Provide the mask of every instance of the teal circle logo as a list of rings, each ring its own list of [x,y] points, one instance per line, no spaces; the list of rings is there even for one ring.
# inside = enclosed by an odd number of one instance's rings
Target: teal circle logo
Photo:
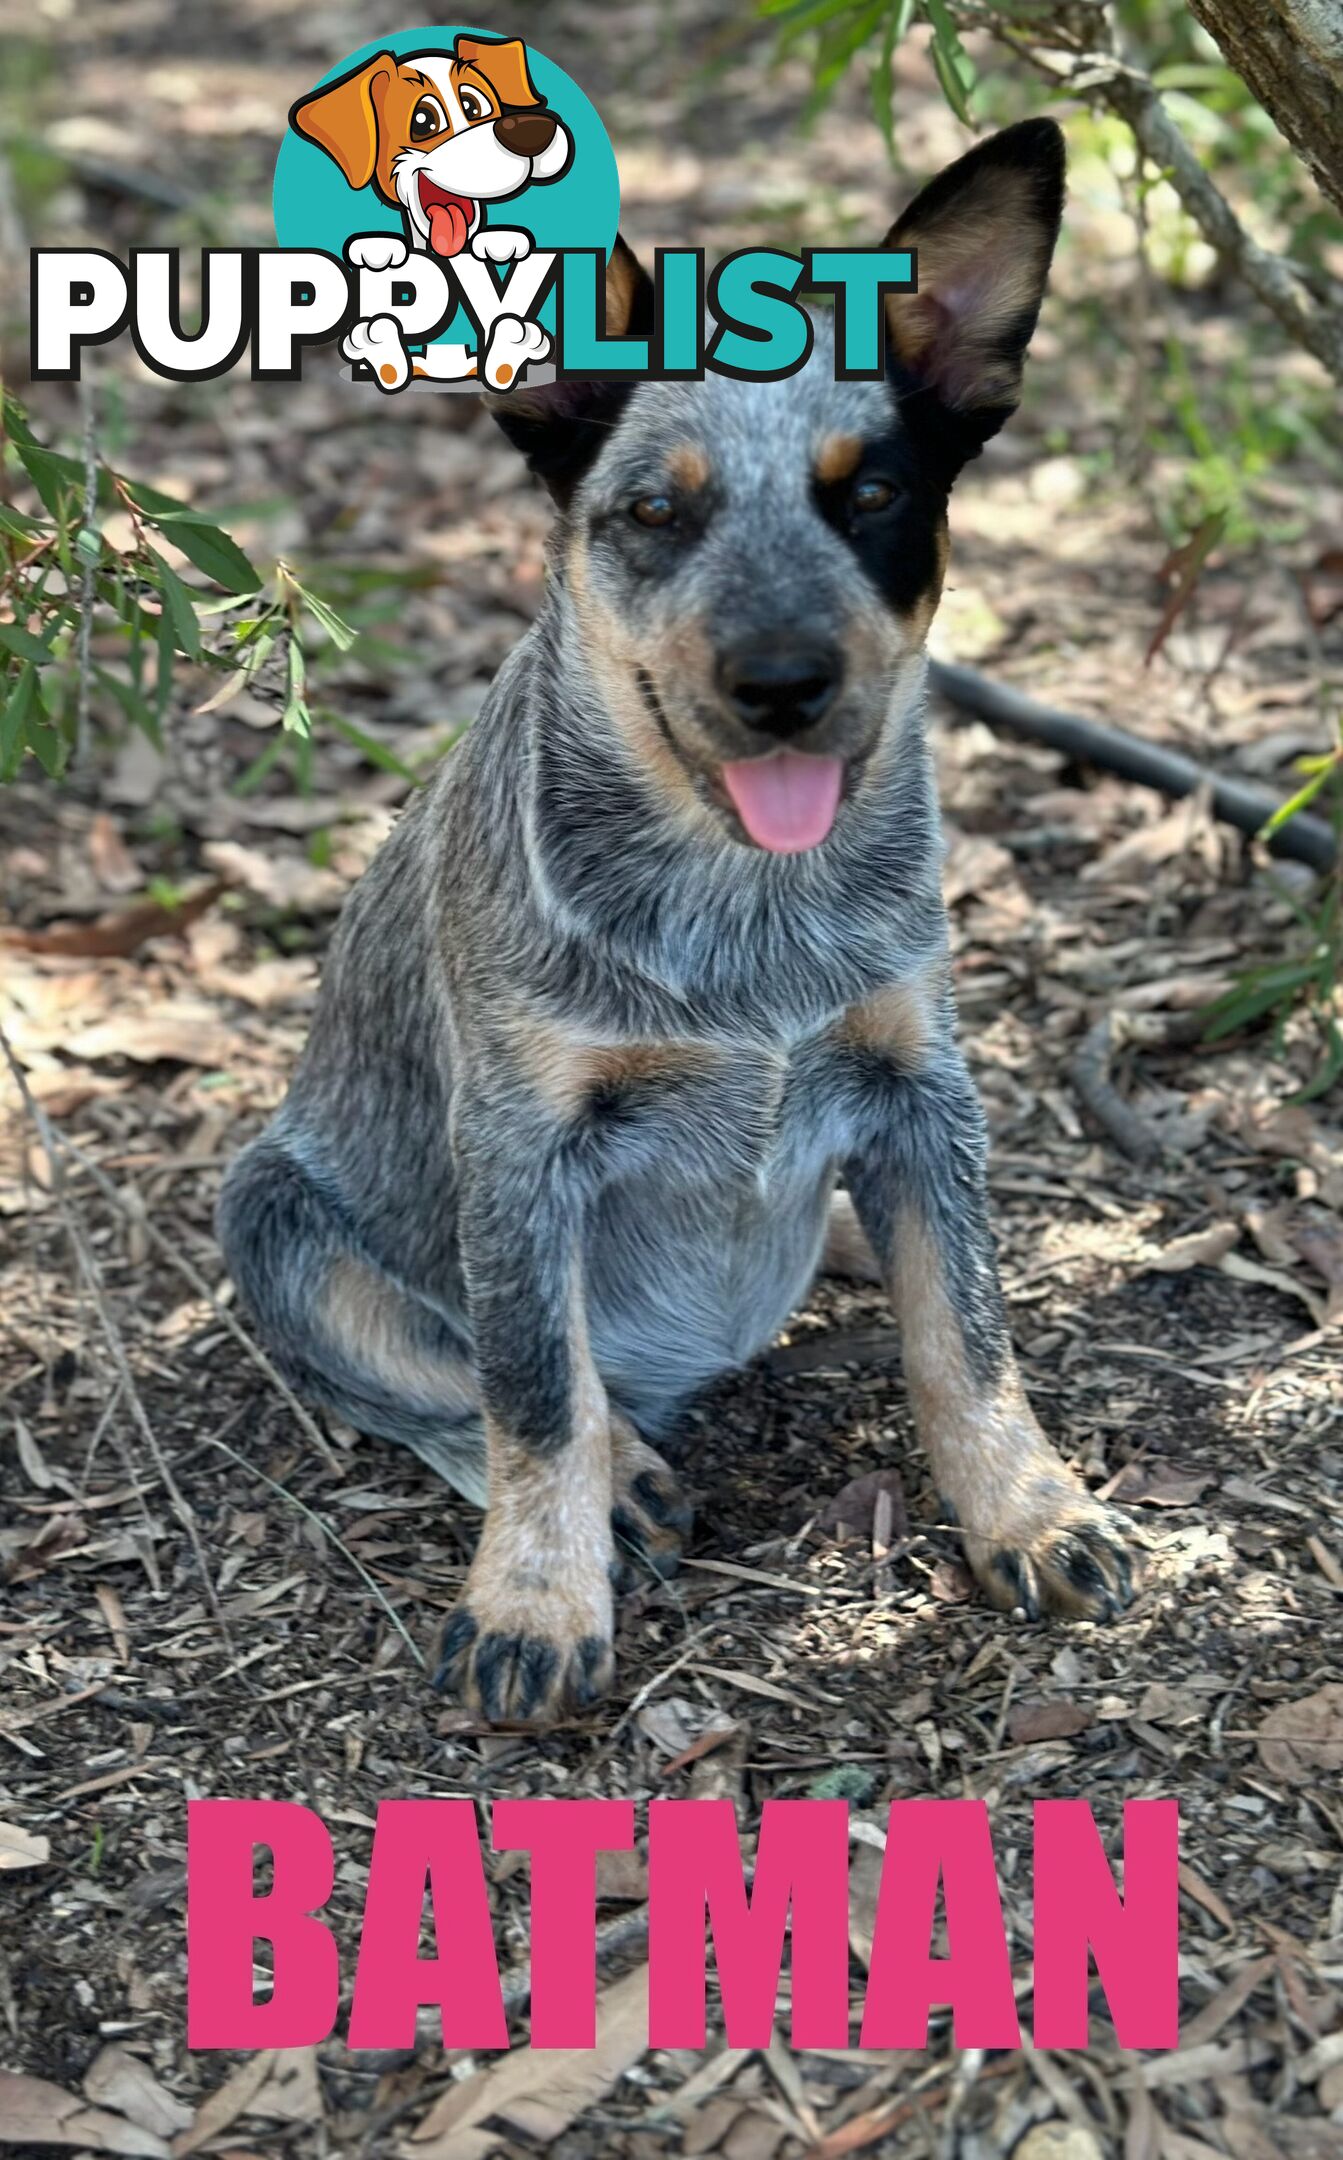
[[[619,224],[619,178],[613,150],[595,107],[564,70],[522,40],[442,23],[396,33],[356,50],[295,102],[276,165],[273,200],[276,237],[282,248],[319,249],[340,258],[354,240],[353,266],[391,277],[403,266],[408,280],[426,256],[467,292],[485,264],[496,287],[526,289],[526,255],[581,248],[611,253]],[[446,380],[475,373],[476,322],[459,295],[455,313],[433,333],[429,362],[413,369]],[[355,325],[343,349],[391,386],[371,322],[388,323],[385,314]],[[525,311],[534,318],[528,350],[515,340],[519,363],[537,358],[535,325],[554,332],[554,295]]]

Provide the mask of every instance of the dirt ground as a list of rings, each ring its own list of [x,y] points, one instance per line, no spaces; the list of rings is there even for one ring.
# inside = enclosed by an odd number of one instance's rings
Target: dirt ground
[[[267,681],[210,716],[187,669],[165,758],[136,736],[82,789],[13,788],[0,801],[4,1024],[62,1149],[53,1161],[5,1080],[0,1108],[0,2065],[75,2095],[42,2134],[79,2151],[386,2160],[717,2153],[738,2160],[864,2152],[986,2160],[1325,2160],[1343,2150],[1343,1141],[1338,1102],[1290,1104],[1310,1065],[1303,1036],[1192,1047],[1170,1023],[1282,945],[1304,874],[1274,874],[1197,801],[1179,808],[938,713],[959,1008],[994,1133],[992,1184],[1013,1326],[1033,1398],[1066,1454],[1134,1516],[1147,1574],[1137,1606],[1113,1627],[1014,1624],[977,1601],[911,1444],[894,1335],[877,1294],[824,1284],[770,1354],[695,1408],[679,1447],[700,1522],[684,1572],[623,1604],[616,1693],[583,1723],[538,1738],[478,1731],[430,1692],[422,1666],[463,1579],[476,1521],[407,1455],[298,1415],[241,1340],[210,1226],[222,1165],[283,1095],[336,912],[406,790],[327,730],[306,794],[280,769],[239,796],[280,696]],[[728,1796],[749,1842],[766,1798],[840,1795],[852,1809],[854,2005],[860,2003],[887,1802],[917,1795],[988,1801],[1025,2024],[1030,2010],[1030,1803],[1084,1796],[1115,1853],[1124,1799],[1177,1795],[1183,1808],[1181,2050],[1144,2058],[1118,2050],[1098,1991],[1087,2053],[960,2054],[939,2013],[925,2056],[806,2051],[728,2051],[716,2019],[703,2055],[642,2048],[643,1857],[602,1870],[602,2033],[593,2056],[368,2058],[329,2044],[246,2060],[187,2053],[184,2041],[184,1800],[205,1794],[302,1799],[337,1837],[336,1931],[352,1947],[379,1799],[502,1795]],[[1287,536],[1223,553],[1151,666],[1142,657],[1162,612],[1154,469],[1128,463],[1126,421],[1173,322],[1207,376],[1241,353],[1264,386],[1300,365],[1219,286],[1140,316],[1123,213],[1084,169],[1018,422],[961,484],[938,652],[1271,784],[1324,739],[1324,685],[1343,668],[1343,613],[1311,578],[1343,524],[1343,478],[1304,456],[1264,481]],[[546,510],[487,421],[458,400],[381,405],[314,360],[303,387],[158,383],[116,353],[99,375],[111,457],[219,512],[259,559],[281,554],[381,611],[371,642],[326,678],[323,700],[404,759],[447,744],[538,603]],[[289,101],[338,57],[406,16],[383,3],[96,1],[0,11],[1,57],[48,47],[27,116],[73,164],[28,238],[264,239],[269,168]],[[594,95],[621,157],[625,228],[634,243],[879,238],[900,195],[857,86],[804,137],[802,76],[769,70],[741,9],[532,6],[524,31]],[[1118,1043],[1112,1082],[1163,1143],[1154,1164],[1129,1161],[1077,1096],[1072,1060],[1107,1016]],[[916,55],[903,67],[900,151],[926,174],[965,142]],[[98,958],[86,926],[162,889],[201,897],[189,927]],[[508,1855],[489,1866],[501,1963],[524,2038],[527,1871]],[[0,2081],[0,2149],[38,2152],[35,2127]],[[47,385],[30,406],[46,430],[75,424],[68,393]]]

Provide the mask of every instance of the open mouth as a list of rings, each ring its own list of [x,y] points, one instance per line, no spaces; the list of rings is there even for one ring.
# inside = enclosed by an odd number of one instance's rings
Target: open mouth
[[[429,226],[429,247],[437,255],[449,258],[462,250],[478,214],[478,205],[472,200],[437,185],[425,172],[420,172],[417,181],[420,204]]]
[[[801,853],[818,845],[828,836],[838,810],[845,773],[844,761],[836,756],[817,756],[785,749],[763,757],[725,763],[721,769],[722,780],[739,819],[750,839],[764,850],[782,854]]]

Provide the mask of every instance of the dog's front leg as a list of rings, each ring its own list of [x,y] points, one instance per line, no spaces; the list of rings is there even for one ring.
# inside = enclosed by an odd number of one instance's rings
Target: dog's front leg
[[[591,1702],[606,1689],[612,1674],[612,1455],[608,1403],[589,1351],[583,1293],[581,1237],[583,1195],[579,1177],[552,1130],[531,1126],[515,1104],[509,1112],[466,1110],[458,1117],[459,1225],[487,1442],[487,1513],[461,1600],[444,1633],[439,1679],[486,1719],[546,1723]]]
[[[994,1605],[1037,1617],[1043,1610],[1107,1620],[1131,1600],[1133,1579],[1123,1520],[1097,1502],[1047,1441],[1026,1399],[1010,1344],[987,1209],[984,1118],[970,1075],[953,1045],[882,1066],[876,1088],[868,1088],[865,1144],[844,1173],[860,1219],[882,1269],[900,1330],[903,1365],[917,1432],[930,1458],[943,1510],[963,1531],[967,1560]]]

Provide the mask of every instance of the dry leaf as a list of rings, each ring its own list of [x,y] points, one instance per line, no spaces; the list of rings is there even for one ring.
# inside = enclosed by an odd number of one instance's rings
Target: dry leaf
[[[1152,1253],[1143,1263],[1140,1272],[1175,1273],[1202,1265],[1215,1265],[1239,1242],[1240,1226],[1235,1221],[1223,1220],[1211,1224],[1201,1231],[1179,1238]]]
[[[1278,1703],[1261,1721],[1257,1745],[1261,1759],[1270,1774],[1289,1783],[1313,1783],[1343,1771],[1343,1683],[1329,1683],[1313,1694],[1295,1701]]]
[[[1037,2125],[1028,2132],[1015,2149],[1015,2160],[1102,2160],[1101,2148],[1093,2132],[1081,2124],[1056,2120]]]
[[[889,1537],[893,1540],[908,1536],[910,1526],[904,1488],[898,1470],[883,1469],[861,1475],[848,1483],[824,1506],[817,1518],[817,1529],[837,1535],[858,1537],[869,1544],[872,1539],[878,1506],[883,1494],[888,1498],[891,1514]]]
[[[0,2146],[30,2144],[73,2146],[98,2153],[135,2156],[140,2160],[170,2160],[170,2148],[160,2135],[99,2108],[45,2080],[0,2069]]]
[[[1210,1473],[1184,1473],[1173,1465],[1146,1461],[1125,1464],[1102,1490],[1101,1497],[1115,1499],[1126,1504],[1138,1503],[1169,1507],[1186,1506],[1196,1502],[1211,1482]]]
[[[43,1865],[50,1859],[50,1844],[47,1837],[29,1832],[17,1825],[0,1821],[0,1872]]]
[[[249,2109],[254,2098],[266,2083],[276,2057],[275,2050],[262,2050],[242,2063],[201,2105],[190,2128],[185,2130],[174,2140],[171,2150],[173,2160],[183,2160],[230,2126]]]
[[[193,2110],[179,2101],[163,2087],[147,2064],[123,2046],[110,2044],[101,2049],[83,2077],[85,2095],[99,2105],[114,2109],[142,2128],[165,2138],[185,2129],[192,2122]]]
[[[1218,1263],[1221,1271],[1238,1280],[1263,1284],[1296,1298],[1305,1304],[1317,1327],[1325,1324],[1325,1309],[1321,1301],[1296,1278],[1279,1269],[1266,1267],[1233,1252],[1227,1252]]]
[[[181,933],[215,901],[224,887],[218,879],[205,882],[172,907],[152,898],[85,922],[60,922],[32,932],[12,928],[0,934],[0,942],[16,949],[55,956],[94,958],[127,957],[152,937]]]
[[[1012,1741],[1021,1744],[1072,1737],[1088,1729],[1095,1721],[1093,1711],[1083,1705],[1059,1699],[1050,1701],[1023,1702],[1010,1712],[1007,1723],[1007,1732]]]
[[[221,841],[207,843],[202,851],[205,862],[230,884],[242,887],[281,912],[318,913],[334,912],[344,903],[347,882],[331,869],[317,868],[302,857],[271,855],[236,842]]]
[[[466,2135],[488,2119],[500,2119],[544,2149],[560,2137],[578,2115],[604,2097],[616,2081],[645,2051],[647,2044],[648,1967],[644,1965],[602,1993],[597,2000],[597,2045],[589,2049],[566,2051],[515,2050],[497,2060],[491,2067],[449,2088],[402,2149],[407,2160],[458,2160],[491,2150],[497,2140],[481,2142]]]
[[[950,836],[943,872],[944,899],[948,907],[967,897],[988,894],[1015,880],[1014,860],[1009,851],[996,841],[982,836],[955,833]]]
[[[247,2111],[251,2115],[285,2122],[314,2123],[323,2120],[323,2108],[315,2045],[276,2050],[265,2082],[250,2100]]]
[[[221,1022],[213,1006],[186,1000],[170,1000],[142,1010],[127,1009],[72,1036],[68,1046],[72,1055],[91,1061],[123,1055],[139,1063],[178,1062],[208,1069],[225,1069],[233,1063],[241,1046],[241,1037]]]
[[[88,837],[88,852],[91,865],[99,884],[109,892],[124,894],[135,890],[141,882],[139,867],[126,845],[117,822],[106,811],[99,811],[93,817]]]
[[[955,1604],[969,1601],[974,1591],[973,1580],[967,1568],[957,1561],[940,1559],[934,1565],[928,1584],[930,1594],[939,1602]]]

